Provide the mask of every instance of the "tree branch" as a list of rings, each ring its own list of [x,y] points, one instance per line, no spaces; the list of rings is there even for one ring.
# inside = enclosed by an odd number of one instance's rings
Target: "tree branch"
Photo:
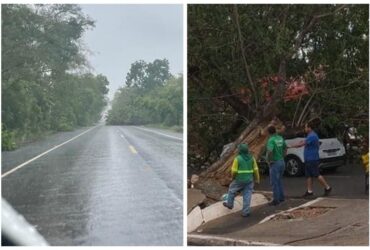
[[[241,116],[245,117],[249,119],[250,113],[253,113],[251,107],[240,100],[237,94],[232,93],[232,92],[228,83],[224,80],[220,79],[218,82],[219,88],[217,88],[217,94],[221,94],[220,95],[213,98],[220,98],[230,106],[232,107],[235,112]],[[189,71],[188,76],[189,81],[193,81],[197,83],[198,88],[202,94],[207,91],[207,89],[204,85],[202,81],[196,76],[197,72],[197,67],[189,67]]]
[[[301,45],[303,43],[303,39],[305,35],[309,32],[315,23],[321,18],[331,15],[333,15],[341,10],[346,7],[346,5],[342,5],[340,6],[332,12],[330,12],[318,15],[314,15],[311,19],[307,26],[302,29],[304,30],[301,31],[296,39],[294,46],[290,53],[287,53],[286,59],[287,57],[287,59],[293,55]]]
[[[302,96],[304,95],[300,95],[299,101],[296,107],[296,109],[293,117],[292,124],[291,126],[294,127],[296,116],[298,112],[302,99]]]
[[[257,92],[250,72],[248,63],[246,59],[243,38],[240,26],[239,19],[238,9],[236,4],[233,5],[233,10],[236,27],[237,27],[239,40],[240,46],[241,51],[244,64],[248,80],[251,86],[252,91],[254,98],[256,108],[258,108],[259,104],[259,102]]]
[[[303,118],[305,115],[307,109],[310,105],[311,101],[312,101],[314,96],[315,96],[317,92],[315,91],[314,91],[304,107],[299,118],[297,122],[297,126],[300,126],[301,122],[302,122]]]
[[[287,5],[285,9],[284,8],[284,12],[283,15],[284,13],[282,20],[280,21],[281,25],[280,27],[280,31],[277,35],[276,41],[276,45],[280,50],[280,44],[282,35],[281,35],[284,31],[286,25],[286,21],[288,14],[288,12],[290,5]],[[280,52],[280,51],[279,49],[279,55],[281,55]]]
[[[331,89],[325,89],[317,92],[318,94],[330,91],[330,92],[340,89],[346,88],[351,86],[351,85],[360,81],[360,79],[356,79],[343,86],[336,87]]]
[[[252,111],[250,106],[241,101],[237,96],[233,95],[227,82],[223,80],[220,80],[221,86],[222,84],[220,91],[224,96],[223,100],[231,106],[234,110],[236,112],[241,116],[245,117],[248,119],[249,119],[250,111]]]

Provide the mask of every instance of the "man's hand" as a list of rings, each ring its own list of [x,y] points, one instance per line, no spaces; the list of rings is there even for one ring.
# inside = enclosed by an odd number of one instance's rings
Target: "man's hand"
[[[298,148],[304,146],[306,145],[304,144],[306,144],[304,140],[300,141],[299,143],[288,146],[286,147],[289,148]]]
[[[267,156],[266,159],[267,163],[269,166],[270,167],[272,155],[272,151],[268,150],[267,152]]]

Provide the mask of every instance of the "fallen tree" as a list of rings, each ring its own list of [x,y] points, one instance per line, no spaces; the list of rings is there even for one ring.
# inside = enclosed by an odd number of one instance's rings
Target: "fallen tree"
[[[328,67],[326,58],[321,55],[332,55],[331,47],[340,32],[351,32],[351,30],[343,30],[346,24],[355,23],[356,7],[342,5],[324,5],[320,6],[310,5],[216,5],[189,6],[189,29],[188,64],[189,93],[200,96],[191,96],[192,100],[201,99],[208,94],[210,102],[214,99],[220,100],[233,109],[238,116],[243,117],[245,128],[232,143],[228,151],[201,174],[197,186],[205,192],[208,197],[218,199],[231,180],[229,170],[237,151],[237,145],[243,142],[248,143],[253,154],[258,158],[264,148],[267,137],[266,129],[271,123],[283,129],[284,125],[277,117],[289,117],[295,127],[301,127],[305,122],[323,111],[317,104],[332,89],[345,89],[354,84],[365,84],[369,81],[363,71],[359,71],[358,65],[352,65],[353,74],[344,75],[352,80],[332,83],[338,73],[333,69],[329,76],[325,73]],[[288,112],[281,112],[285,102],[291,102],[293,108]],[[335,60],[348,63],[352,58],[335,55]],[[193,100],[189,106],[190,112],[196,111],[198,103]],[[336,32],[328,23],[340,26]],[[362,66],[367,67],[365,59]],[[343,16],[348,17],[344,22]]]

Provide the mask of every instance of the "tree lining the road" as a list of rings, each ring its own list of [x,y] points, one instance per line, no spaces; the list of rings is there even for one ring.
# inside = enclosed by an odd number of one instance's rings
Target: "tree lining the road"
[[[125,86],[121,87],[115,94],[112,104],[112,109],[109,111],[107,119],[108,124],[117,125],[134,125],[157,124],[162,124],[166,126],[175,126],[182,127],[183,117],[183,90],[182,86],[183,76],[172,76],[169,71],[169,64],[167,59],[157,59],[151,63],[147,63],[143,61],[137,61],[132,64],[129,72],[126,77]]]
[[[16,143],[22,143],[30,139],[36,138],[48,131],[62,131],[71,130],[76,127],[90,125],[99,120],[102,110],[106,104],[105,96],[108,91],[108,79],[102,75],[95,75],[89,72],[89,67],[86,57],[86,51],[81,42],[81,37],[86,30],[94,27],[94,22],[82,13],[81,9],[78,5],[66,4],[43,5],[5,4],[2,8],[2,141],[2,150],[14,149]]]
[[[208,160],[209,170],[205,175],[225,184],[228,184],[228,169],[230,160],[235,153],[236,145],[242,141],[253,143],[258,140],[263,143],[259,131],[275,117],[299,127],[315,116],[319,116],[325,125],[332,129],[341,121],[346,121],[358,114],[368,112],[368,5],[189,5],[188,10],[188,61],[189,163],[199,167]],[[217,157],[223,145],[230,142],[234,142],[228,152],[221,158]],[[297,95],[293,98],[295,91]]]

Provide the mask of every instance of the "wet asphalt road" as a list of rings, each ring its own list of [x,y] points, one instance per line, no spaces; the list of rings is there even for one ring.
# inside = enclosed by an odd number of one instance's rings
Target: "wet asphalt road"
[[[51,245],[142,245],[146,246],[165,245],[182,245],[183,239],[183,189],[182,134],[122,126],[98,126],[72,141],[50,152],[10,174],[2,178],[2,196],[38,230]],[[77,131],[57,134],[14,151],[2,153],[2,174],[43,152],[87,130],[86,128]]]
[[[370,197],[365,192],[365,176],[363,167],[358,158],[356,161],[348,162],[344,165],[336,169],[336,171],[327,171],[321,173],[332,188],[331,197],[351,199],[367,199]],[[283,179],[284,190],[287,197],[295,199],[300,198],[306,192],[306,179],[304,176],[296,177],[288,177],[284,176]],[[260,184],[254,187],[258,191],[272,191],[269,181],[269,176],[262,175]],[[313,198],[316,198],[322,196],[324,192],[324,188],[319,183],[317,179],[314,179],[314,183],[313,190],[315,194]]]

